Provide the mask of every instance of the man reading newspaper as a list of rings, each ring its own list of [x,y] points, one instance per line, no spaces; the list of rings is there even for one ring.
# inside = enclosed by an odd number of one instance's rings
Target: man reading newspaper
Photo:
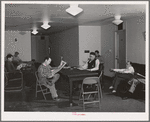
[[[62,60],[59,66],[55,68],[53,68],[49,65],[51,62],[51,58],[47,57],[45,57],[44,62],[39,66],[38,70],[39,82],[40,84],[45,86],[50,89],[50,90],[53,100],[58,101],[59,101],[57,93],[55,87],[55,82],[58,81],[58,80],[60,76],[58,73],[65,65],[67,63],[63,61]]]

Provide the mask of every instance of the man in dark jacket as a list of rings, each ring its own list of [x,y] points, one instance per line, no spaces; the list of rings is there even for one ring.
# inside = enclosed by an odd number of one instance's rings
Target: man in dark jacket
[[[7,60],[5,63],[7,64],[5,64],[7,72],[15,72],[16,70],[20,70],[22,67],[22,65],[18,65],[16,68],[12,62],[13,58],[13,55],[9,54],[6,56]]]

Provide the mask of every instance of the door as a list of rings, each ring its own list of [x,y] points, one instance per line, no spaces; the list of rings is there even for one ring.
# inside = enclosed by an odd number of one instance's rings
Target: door
[[[122,68],[126,68],[126,31],[124,30],[119,30],[115,32],[115,68],[120,68],[118,69]]]

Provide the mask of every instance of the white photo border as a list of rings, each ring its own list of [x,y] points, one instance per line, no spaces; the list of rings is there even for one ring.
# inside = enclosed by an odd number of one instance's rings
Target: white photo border
[[[106,121],[104,120],[111,121],[147,121],[149,118],[149,2],[147,1],[124,1],[126,2],[120,1],[100,1],[102,2],[94,1],[1,1],[1,43],[1,82],[1,120],[4,121],[31,121],[29,120],[36,121],[83,121],[99,121],[101,120]],[[125,112],[78,112],[76,114],[81,113],[79,114],[84,114],[84,116],[76,116],[75,117],[74,112],[5,112],[4,109],[4,62],[4,50],[5,50],[4,46],[5,40],[4,42],[5,34],[5,4],[10,4],[8,3],[17,4],[64,4],[76,3],[79,4],[126,4],[145,4],[146,6],[146,51],[146,91],[145,112],[129,112],[131,113]]]

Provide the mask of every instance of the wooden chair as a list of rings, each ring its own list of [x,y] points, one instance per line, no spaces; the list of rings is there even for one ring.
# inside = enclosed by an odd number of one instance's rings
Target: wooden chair
[[[48,94],[51,94],[50,90],[48,90],[50,89],[45,86],[46,85],[40,84],[38,76],[38,72],[36,70],[35,74],[36,78],[36,93],[35,97],[37,97],[37,93],[42,92],[42,94],[45,100],[46,100],[46,96],[44,95]],[[38,89],[39,87],[39,91]]]
[[[81,99],[83,104],[83,108],[85,111],[85,104],[98,103],[99,103],[99,109],[100,107],[100,102],[102,101],[100,101],[102,97],[102,91],[101,87],[100,82],[102,75],[102,71],[99,76],[100,77],[88,77],[84,79],[82,84],[79,98],[79,103]],[[94,90],[90,91],[85,91],[84,86],[85,85],[92,85],[90,86],[95,85],[96,88]],[[90,98],[92,95],[93,93],[94,95],[94,99],[92,100],[90,100]],[[97,101],[96,96],[97,94],[98,99]],[[88,95],[88,96],[86,99],[85,96],[86,96]]]

